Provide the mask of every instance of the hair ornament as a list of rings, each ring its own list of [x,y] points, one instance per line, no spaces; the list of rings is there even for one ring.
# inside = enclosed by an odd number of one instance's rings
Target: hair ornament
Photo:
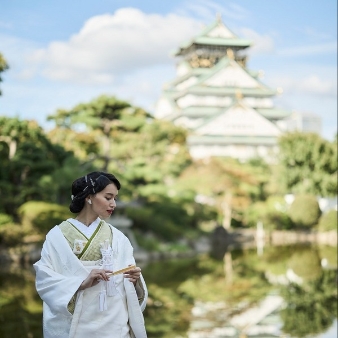
[[[95,183],[92,179],[91,177],[90,180],[93,190],[94,194],[96,193],[94,186],[95,186]]]

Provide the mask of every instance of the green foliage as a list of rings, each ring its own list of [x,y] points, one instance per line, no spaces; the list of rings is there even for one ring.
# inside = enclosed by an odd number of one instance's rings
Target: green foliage
[[[265,229],[273,230],[274,229],[283,230],[292,228],[293,224],[291,220],[288,215],[288,207],[283,197],[274,196],[270,196],[266,201],[260,201],[253,204],[248,207],[244,214],[245,224],[251,227],[256,227],[258,221],[261,221]]]
[[[174,259],[159,261],[151,262],[142,269],[142,273],[145,279],[150,281],[155,284],[160,285],[163,287],[173,289],[177,289],[181,283],[189,279],[190,278],[197,277],[205,273],[210,273],[215,266],[214,265],[210,266],[201,265],[201,260],[207,260],[202,257],[201,259],[196,257],[194,258],[186,258]],[[163,266],[165,266],[165,273],[164,273]]]
[[[317,250],[309,250],[305,249],[303,250],[299,250],[294,253],[291,257],[288,263],[288,267],[292,269],[298,276],[302,278],[306,281],[313,280],[319,277],[322,271],[321,266],[320,258]]]
[[[264,252],[256,268],[260,271],[267,272],[277,276],[285,275],[287,271],[288,267],[288,261],[290,260],[291,252],[297,252],[298,248],[294,246],[293,247],[285,246],[269,246],[264,248]]]
[[[99,143],[97,139],[95,134],[87,132],[73,130],[69,128],[57,127],[48,132],[47,136],[53,144],[61,144],[66,150],[76,154],[76,157],[80,159],[82,162],[87,163],[85,162],[91,163],[93,155],[99,153]],[[86,169],[90,171],[90,168]]]
[[[206,160],[195,161],[181,173],[178,183],[178,188],[183,194],[186,190],[202,197],[208,203],[214,206],[217,210],[219,216],[223,221],[223,226],[228,227],[232,217],[239,223],[242,221],[243,213],[250,204],[251,200],[255,199],[262,195],[262,185],[264,185],[265,178],[261,171],[256,169],[252,164],[245,165],[234,159],[214,158]]]
[[[109,171],[117,174],[123,183],[123,194],[125,199],[136,199],[155,200],[173,193],[175,180],[179,174],[190,162],[190,156],[186,144],[186,131],[168,122],[154,119],[150,114],[140,108],[131,106],[128,102],[122,101],[115,97],[101,96],[91,102],[80,104],[68,111],[61,110],[48,118],[55,122],[57,126],[50,136],[54,142],[61,142],[65,144],[65,148],[73,151],[81,157],[104,171]]]
[[[183,213],[183,211],[176,208],[178,212],[177,214],[171,214],[167,217],[168,213],[162,209],[162,212],[158,212],[158,210],[161,210],[161,205],[154,203],[141,208],[127,208],[126,211],[127,216],[133,220],[134,227],[144,232],[151,232],[155,234],[163,240],[168,240],[168,241],[176,239],[182,236],[185,230],[184,226],[186,226],[184,222],[187,216],[183,214],[183,218],[180,218],[179,213]],[[168,209],[171,207],[168,205]]]
[[[34,282],[35,276],[29,271],[20,267],[15,269],[6,269],[6,266],[2,266],[0,270],[0,337],[6,338],[13,337],[42,337],[42,330],[41,326],[42,320],[42,302],[36,291]]]
[[[154,252],[159,251],[160,246],[160,242],[156,237],[151,234],[142,233],[142,232],[137,229],[133,229],[133,233],[134,233],[137,244],[143,249],[149,252]]]
[[[87,103],[82,103],[77,105],[69,111],[63,110],[58,110],[55,115],[49,115],[48,120],[55,122],[58,127],[71,128],[75,126],[85,126],[93,128],[99,127],[103,128],[105,123],[104,119],[109,121],[118,120],[121,116],[122,111],[132,106],[127,102],[119,100],[113,96],[111,97],[103,95]]]
[[[39,233],[45,234],[54,226],[61,223],[64,220],[72,216],[72,215],[67,207],[56,204],[49,203],[40,201],[30,201],[22,205],[19,209],[19,214],[21,218],[21,221],[24,226],[32,227],[34,229]]]
[[[0,229],[2,225],[7,225],[5,224],[13,223],[14,221],[12,217],[10,215],[6,214],[0,213]]]
[[[8,224],[3,224],[0,228],[0,244],[4,245],[6,247],[13,247],[18,245],[22,243],[25,236],[28,234],[29,230],[27,227],[23,227],[21,224],[11,223],[6,223]]]
[[[190,313],[192,306],[184,297],[182,297],[173,290],[168,288],[164,288],[158,285],[152,284],[148,285],[149,296],[147,306],[144,312],[147,332],[150,337],[170,338],[177,335],[185,333],[189,327]]]
[[[322,245],[324,246],[319,246],[318,250],[319,254],[321,260],[324,259],[327,261],[327,264],[329,268],[336,268],[337,270],[338,265],[337,246],[334,247],[330,246]]]
[[[0,117],[0,155],[1,159],[0,176],[0,198],[2,205],[2,210],[16,219],[18,207],[29,200],[45,200],[50,201],[57,196],[48,194],[48,190],[46,191],[41,188],[40,183],[42,179],[45,175],[52,175],[54,171],[62,167],[73,154],[67,152],[59,145],[54,145],[49,141],[41,127],[39,127],[35,121],[22,121],[16,118],[12,118]],[[58,185],[55,181],[51,185]]]
[[[337,298],[336,271],[332,270],[324,270],[322,274],[316,279],[306,284],[305,286],[293,284],[284,289],[282,293],[285,299],[287,306],[280,312],[284,323],[282,330],[293,337],[300,337],[316,336],[320,333],[324,332],[330,327],[337,316]]]
[[[57,167],[51,172],[42,176],[38,183],[40,190],[42,200],[51,202],[55,203],[59,203],[63,205],[69,205],[71,200],[70,201],[71,189],[71,183],[77,178],[84,175],[90,171],[94,171],[94,167],[90,165],[85,167],[81,166],[78,159],[72,156],[68,156],[64,161],[62,167]]]
[[[336,210],[333,209],[321,215],[320,220],[319,218],[318,230],[322,232],[334,230],[337,230],[337,220],[338,214]]]
[[[296,226],[301,227],[310,228],[317,224],[321,214],[321,211],[317,200],[315,196],[311,195],[296,195],[294,200],[290,207],[289,211],[289,215],[291,219],[295,224]]]
[[[179,201],[171,200],[166,198],[157,201],[149,202],[142,206],[137,208],[131,207],[127,207],[125,210],[126,215],[133,220],[133,227],[138,230],[151,236],[155,236],[160,241],[173,241],[183,237],[190,239],[191,236],[196,236],[200,231],[198,226],[200,222],[207,220],[214,215],[207,208],[203,209],[196,203],[187,204],[186,201]],[[151,240],[149,241],[144,241],[150,244]]]
[[[239,302],[243,302],[252,303],[258,300],[269,292],[270,288],[262,272],[256,270],[256,265],[259,261],[256,256],[257,263],[252,264],[253,256],[251,252],[246,255],[244,252],[235,253],[231,251],[230,256],[232,267],[232,282],[227,284],[224,271],[225,266],[221,262],[206,256],[202,256],[199,261],[198,268],[204,272],[194,275],[179,285],[178,291],[190,298],[205,302],[218,302],[222,301],[232,307]]]
[[[316,134],[296,132],[287,134],[281,137],[279,141],[280,153],[280,162],[283,168],[280,178],[288,192],[296,193],[320,195],[321,196],[335,196],[337,193],[337,139],[333,142],[327,141]]]
[[[207,270],[203,267],[201,268],[197,259],[178,259],[151,263],[141,270],[146,281],[148,281],[149,300],[146,308],[144,312],[145,317],[146,327],[149,337],[165,337],[169,338],[183,335],[189,329],[190,313],[192,306],[192,299],[183,294],[178,291],[178,287],[187,279],[203,274]]]

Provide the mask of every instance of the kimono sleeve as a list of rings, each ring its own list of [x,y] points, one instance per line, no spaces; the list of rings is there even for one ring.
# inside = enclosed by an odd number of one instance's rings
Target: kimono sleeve
[[[142,274],[141,274],[140,278],[136,281],[135,289],[139,303],[140,306],[142,311],[145,309],[148,296],[148,292],[146,284]],[[133,248],[131,244],[129,239],[125,236],[125,245],[127,253],[127,256],[130,261],[129,265],[130,264],[136,264],[133,252]]]
[[[36,289],[41,298],[48,306],[51,312],[55,314],[57,313],[69,316],[70,314],[67,308],[68,304],[78,289],[82,282],[87,277],[83,272],[75,275],[70,266],[71,262],[65,264],[61,259],[60,254],[47,238],[43,246],[40,260],[33,264],[36,272]],[[64,251],[61,256],[65,256]]]

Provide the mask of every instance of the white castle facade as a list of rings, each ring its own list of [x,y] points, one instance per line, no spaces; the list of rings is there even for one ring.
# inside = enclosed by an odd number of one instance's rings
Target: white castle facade
[[[246,51],[251,45],[250,41],[238,37],[225,26],[219,17],[212,25],[208,27],[197,36],[179,47],[175,54],[180,60],[177,66],[177,77],[165,86],[155,108],[155,117],[168,120],[189,130],[189,135],[187,140],[191,155],[195,159],[213,156],[227,156],[245,160],[256,157],[260,157],[267,160],[271,159],[278,150],[277,140],[280,135],[288,129],[292,112],[274,106],[273,99],[278,93],[261,82],[259,78],[259,72],[248,69]]]

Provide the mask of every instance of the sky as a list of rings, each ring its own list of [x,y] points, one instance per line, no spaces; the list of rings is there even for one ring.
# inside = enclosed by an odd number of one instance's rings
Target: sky
[[[276,107],[317,115],[322,119],[321,134],[326,139],[333,140],[337,131],[337,0],[238,0],[234,1],[220,0],[150,0],[60,0],[56,1],[36,0],[0,0],[0,50],[10,67],[2,76],[0,103],[0,116],[17,117],[21,119],[33,119],[46,129],[51,127],[46,116],[55,114],[58,109],[70,109],[79,103],[89,102],[101,95],[112,95],[154,113],[155,105],[160,96],[163,85],[175,78],[177,60],[172,53],[182,44],[198,34],[204,27],[213,23],[219,13],[227,27],[240,37],[250,39],[254,44],[248,51],[248,69],[264,71],[263,83],[274,89],[282,88],[284,92],[275,98]]]

